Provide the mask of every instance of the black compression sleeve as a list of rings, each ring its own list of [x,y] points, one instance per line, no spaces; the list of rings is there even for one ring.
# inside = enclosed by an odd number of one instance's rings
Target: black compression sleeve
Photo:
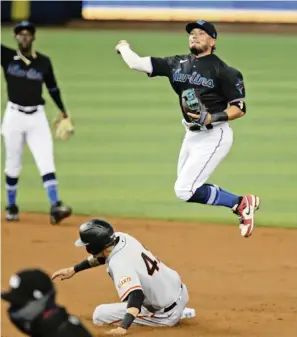
[[[61,111],[65,112],[65,108],[61,98],[61,94],[59,89],[58,88],[54,88],[56,89],[49,90],[49,93],[53,100]]]
[[[142,290],[141,289],[137,289],[130,293],[128,297],[128,301],[127,308],[129,308],[133,307],[139,309],[140,312],[144,299],[144,294]]]
[[[78,264],[77,263],[74,267],[74,271],[77,273],[84,270],[91,268],[91,265],[90,265],[88,260],[86,259],[84,260]]]
[[[128,313],[126,313],[122,322],[121,327],[122,328],[127,330],[131,325],[133,322],[135,318],[132,314]]]

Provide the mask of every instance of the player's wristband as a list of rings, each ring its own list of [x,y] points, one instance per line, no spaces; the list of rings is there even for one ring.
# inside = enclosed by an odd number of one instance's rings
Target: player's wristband
[[[121,325],[121,329],[122,328],[127,330],[130,327],[133,322],[135,318],[133,315],[127,312],[125,315]]]
[[[219,122],[228,121],[228,115],[226,111],[222,111],[222,112],[215,113],[211,115],[211,122]]]
[[[74,268],[75,273],[77,273],[84,270],[91,268],[91,265],[90,265],[88,260],[86,259],[84,260],[78,264],[75,265]]]

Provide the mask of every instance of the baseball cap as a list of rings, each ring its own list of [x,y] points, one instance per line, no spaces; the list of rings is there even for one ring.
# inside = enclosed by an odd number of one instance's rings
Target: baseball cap
[[[24,305],[28,302],[34,300],[40,299],[49,294],[50,292],[55,291],[53,284],[49,276],[40,269],[24,269],[11,276],[9,281],[10,289],[7,291],[1,292],[1,298],[6,301],[16,305]]]
[[[14,33],[17,34],[20,32],[25,29],[29,31],[34,35],[36,31],[35,25],[32,23],[28,21],[23,21],[19,23],[14,27]]]
[[[198,20],[200,21],[192,22],[188,23],[186,26],[186,30],[190,35],[190,33],[194,28],[198,28],[205,31],[206,33],[212,37],[212,38],[217,39],[217,35],[218,35],[215,27],[212,23],[202,20]]]

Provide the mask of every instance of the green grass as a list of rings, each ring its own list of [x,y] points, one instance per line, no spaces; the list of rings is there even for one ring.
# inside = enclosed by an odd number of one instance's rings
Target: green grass
[[[155,32],[46,30],[40,29],[37,36],[37,49],[51,57],[62,93],[64,101],[75,121],[76,136],[68,142],[55,142],[55,154],[61,198],[73,206],[76,213],[121,216],[160,218],[238,223],[227,209],[183,203],[175,197],[173,188],[176,177],[177,158],[184,133],[177,98],[166,79],[148,79],[146,75],[130,70],[113,50],[119,39],[128,39],[135,51],[142,55],[166,56],[187,52],[187,34]],[[297,83],[296,78],[297,38],[293,36],[237,35],[220,34],[218,42],[218,55],[231,65],[240,69],[245,77],[248,111],[245,118],[232,122],[235,138],[232,151],[211,177],[210,181],[238,194],[255,193],[262,197],[262,206],[257,216],[260,225],[297,227],[297,122],[296,105]],[[47,212],[48,208],[47,198],[31,155],[26,148],[24,157],[19,192],[19,202],[22,210]],[[46,92],[46,110],[51,121],[57,111]],[[5,29],[2,32],[2,43],[14,46],[11,32]],[[2,75],[2,114],[6,103],[5,83]]]

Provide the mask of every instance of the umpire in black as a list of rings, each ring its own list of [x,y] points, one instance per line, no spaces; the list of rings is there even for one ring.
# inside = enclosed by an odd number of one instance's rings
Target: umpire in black
[[[37,337],[93,337],[80,322],[77,318],[68,314],[65,308],[58,305],[55,301],[56,291],[52,282],[48,275],[41,270],[37,269],[24,269],[11,276],[9,283],[10,287],[9,291],[3,292],[1,294],[2,299],[9,302],[8,315],[12,323],[21,331],[28,336]]]

